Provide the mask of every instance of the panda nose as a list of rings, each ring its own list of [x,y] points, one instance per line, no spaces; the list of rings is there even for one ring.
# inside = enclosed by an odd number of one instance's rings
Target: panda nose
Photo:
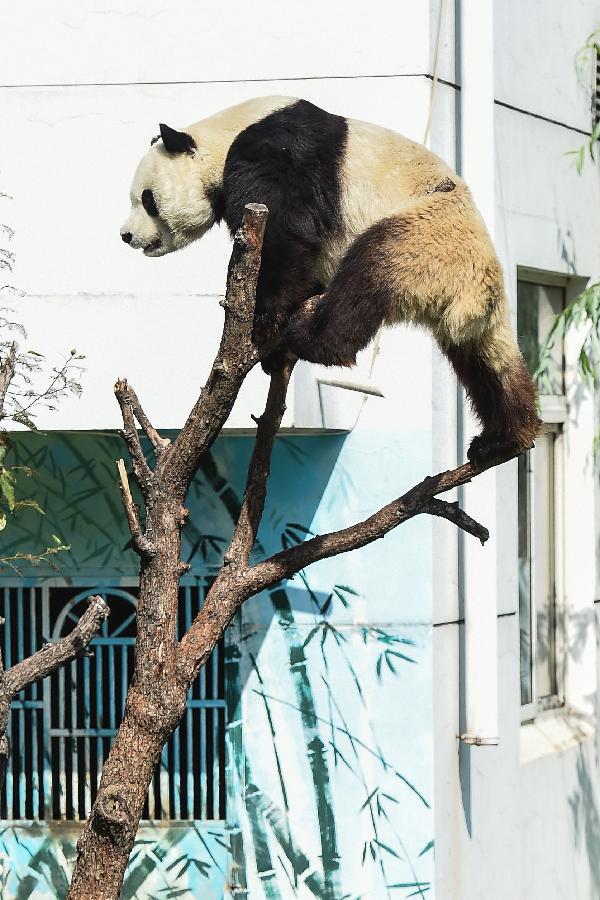
[[[131,243],[132,239],[132,233],[128,232],[126,232],[121,235],[123,241],[127,243],[127,244]]]

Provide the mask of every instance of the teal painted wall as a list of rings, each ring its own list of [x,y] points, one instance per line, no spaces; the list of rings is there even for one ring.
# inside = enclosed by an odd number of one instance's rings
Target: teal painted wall
[[[431,525],[425,517],[408,523],[387,537],[357,552],[319,563],[286,584],[248,602],[227,635],[228,721],[228,821],[218,866],[209,859],[203,878],[214,894],[197,892],[198,865],[168,869],[183,897],[225,895],[234,898],[334,897],[340,898],[433,897],[433,776],[431,650]],[[276,444],[267,506],[255,553],[258,557],[316,532],[337,528],[365,516],[422,477],[423,446],[430,446],[430,434],[357,432],[348,436],[281,437]],[[48,513],[43,518],[25,510],[3,541],[36,548],[54,531],[73,547],[54,561],[64,578],[132,575],[137,559],[126,547],[129,536],[121,509],[114,460],[125,453],[120,437],[109,435],[16,435],[16,460],[33,468],[34,492]],[[252,439],[226,436],[216,443],[189,495],[190,521],[184,532],[184,556],[196,574],[208,574],[218,564],[240,502]],[[62,849],[59,835],[50,839],[44,825],[39,839],[67,870],[71,859]],[[180,840],[177,852],[201,853],[190,848]],[[175,853],[167,830],[162,843]],[[9,850],[17,838],[7,836]],[[49,568],[36,574],[52,577]]]

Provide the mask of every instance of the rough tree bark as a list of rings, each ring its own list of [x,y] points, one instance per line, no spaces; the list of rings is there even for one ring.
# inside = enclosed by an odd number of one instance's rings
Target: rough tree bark
[[[220,433],[243,382],[260,357],[252,339],[255,290],[267,213],[265,206],[247,205],[242,227],[236,236],[228,273],[223,336],[210,376],[183,428],[173,443],[161,437],[151,424],[131,386],[119,380],[114,390],[121,410],[134,475],[144,499],[145,515],[143,524],[135,507],[123,461],[118,463],[123,501],[135,548],[141,559],[134,672],[126,703],[124,717],[104,767],[98,793],[88,821],[78,843],[78,856],[68,897],[72,900],[117,900],[149,786],[163,746],[183,715],[187,692],[231,620],[246,599],[320,559],[348,551],[374,541],[407,520],[422,513],[444,517],[485,543],[489,533],[455,504],[440,500],[437,496],[467,482],[484,470],[468,465],[430,477],[365,520],[337,532],[316,537],[251,566],[249,560],[263,512],[273,444],[284,412],[287,388],[295,360],[287,356],[280,370],[272,375],[264,414],[259,418],[241,511],[222,567],[206,597],[203,608],[179,643],[176,639],[179,578],[188,567],[180,561],[181,529],[186,520],[185,497],[202,457]],[[153,449],[154,467],[149,466],[141,447],[138,424],[145,433]],[[511,457],[504,457],[486,466],[497,465]]]

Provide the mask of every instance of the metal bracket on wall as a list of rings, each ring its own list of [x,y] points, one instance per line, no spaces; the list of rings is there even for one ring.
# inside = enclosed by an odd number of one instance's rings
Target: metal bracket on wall
[[[336,387],[344,389],[363,393],[369,395],[380,397],[384,397],[383,392],[376,386],[367,382],[357,382],[349,380],[337,379],[330,379],[318,378],[317,382],[320,388],[321,385]]]
[[[474,746],[497,746],[499,743],[499,739],[495,737],[487,738],[483,738],[479,736],[465,733],[466,734],[457,735],[460,741],[466,744]]]

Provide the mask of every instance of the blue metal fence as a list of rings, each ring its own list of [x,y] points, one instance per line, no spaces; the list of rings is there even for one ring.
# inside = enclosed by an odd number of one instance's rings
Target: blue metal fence
[[[82,820],[88,816],[97,788],[99,774],[123,714],[127,687],[132,674],[135,633],[136,588],[133,582],[108,585],[69,586],[64,582],[54,581],[50,584],[22,583],[0,587],[0,613],[5,619],[2,640],[6,667],[36,651],[48,640],[55,641],[69,632],[84,610],[89,594],[101,594],[110,606],[110,616],[91,645],[92,652],[58,671],[52,677],[23,691],[12,707],[8,733],[11,751],[6,783],[0,799],[0,816],[10,820]],[[155,821],[223,820],[225,816],[224,740],[225,736],[225,693],[222,645],[218,646],[190,692],[183,721],[164,749],[157,772],[150,787],[143,818]],[[187,628],[203,603],[207,580],[196,579],[180,588],[179,633]]]

